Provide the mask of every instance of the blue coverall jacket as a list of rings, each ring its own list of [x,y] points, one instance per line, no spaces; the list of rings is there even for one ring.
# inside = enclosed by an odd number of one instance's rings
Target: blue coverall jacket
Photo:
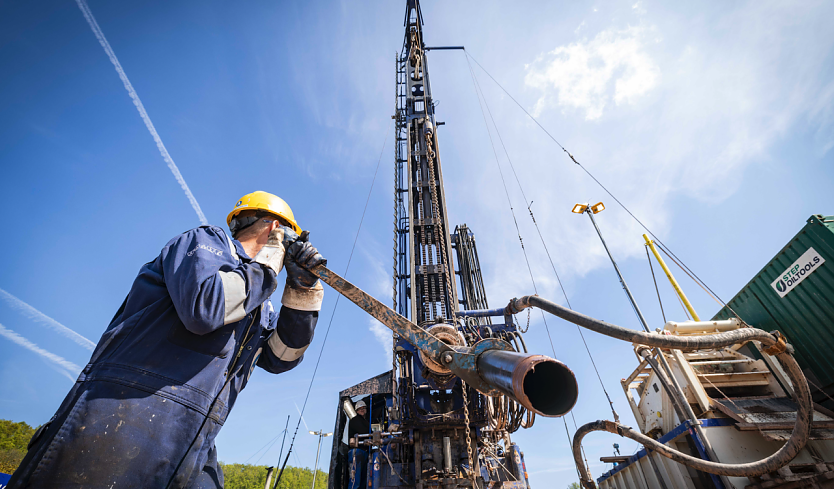
[[[223,475],[218,465],[214,440],[256,365],[275,374],[295,368],[312,339],[318,315],[317,311],[299,311],[285,306],[276,314],[269,299],[279,283],[273,269],[251,260],[238,242],[229,238],[219,227],[205,226],[178,235],[164,247],[158,257],[142,267],[126,299],[102,336],[90,360],[50,423],[34,437],[29,452],[7,487],[90,488],[223,487]],[[235,311],[227,311],[228,297],[234,295],[229,284],[239,284],[240,303]]]

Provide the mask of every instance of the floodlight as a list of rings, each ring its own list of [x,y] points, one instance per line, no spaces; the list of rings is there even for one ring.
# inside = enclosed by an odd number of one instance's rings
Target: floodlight
[[[598,202],[598,203],[592,206],[591,207],[591,211],[595,214],[596,214],[604,210],[605,208],[604,204],[602,202]]]
[[[573,208],[571,212],[575,213],[580,214],[584,213],[587,210],[588,206],[587,204],[576,204]]]

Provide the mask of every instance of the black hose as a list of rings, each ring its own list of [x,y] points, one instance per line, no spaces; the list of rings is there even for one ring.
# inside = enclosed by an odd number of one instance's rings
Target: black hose
[[[810,436],[813,406],[807,382],[799,366],[789,353],[781,353],[776,356],[783,366],[795,389],[795,400],[799,408],[791,437],[778,451],[768,457],[755,462],[740,464],[726,464],[702,460],[684,454],[630,428],[610,421],[595,421],[582,426],[577,431],[573,440],[573,456],[581,475],[583,486],[590,489],[596,488],[581,459],[581,443],[584,436],[593,431],[607,431],[636,441],[645,447],[677,462],[707,473],[731,477],[754,477],[775,471],[792,461],[806,444]]]
[[[699,459],[682,453],[639,432],[615,422],[602,420],[589,423],[579,428],[575,433],[572,445],[574,461],[579,469],[583,486],[589,489],[596,488],[581,458],[581,443],[584,436],[593,431],[606,431],[637,441],[647,448],[675,461],[701,471],[722,476],[735,477],[754,477],[775,471],[792,461],[806,444],[810,436],[813,411],[813,403],[807,381],[796,360],[792,356],[793,348],[787,344],[785,350],[776,354],[795,390],[794,400],[799,408],[791,437],[777,452],[756,462],[737,464],[726,464]],[[743,328],[727,332],[695,337],[687,337],[653,334],[628,329],[595,319],[534,295],[511,300],[506,309],[514,315],[527,307],[536,307],[587,329],[627,342],[660,348],[690,351],[694,350],[719,348],[755,340],[767,346],[778,344],[779,336],[754,328]]]
[[[537,307],[554,315],[585,328],[624,341],[654,347],[687,351],[720,348],[750,341],[759,341],[766,346],[771,346],[777,343],[778,339],[772,334],[756,328],[745,328],[704,336],[682,336],[662,335],[633,330],[605,322],[582,314],[535,295],[531,295],[511,300],[507,308],[510,313],[515,314],[528,307]],[[790,346],[788,352],[793,352]]]

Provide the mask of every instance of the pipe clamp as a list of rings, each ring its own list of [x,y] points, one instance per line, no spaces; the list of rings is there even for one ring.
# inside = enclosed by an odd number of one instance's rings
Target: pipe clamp
[[[780,332],[776,330],[769,333],[776,337],[776,343],[762,350],[769,355],[777,355],[783,353],[788,349],[785,336],[780,333]]]

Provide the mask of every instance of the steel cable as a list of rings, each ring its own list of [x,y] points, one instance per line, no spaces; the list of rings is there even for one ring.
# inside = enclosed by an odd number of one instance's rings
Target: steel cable
[[[510,156],[482,90],[470,65],[469,66],[477,91],[480,91],[479,104],[481,96],[483,99],[483,105],[489,115],[496,133],[504,151],[526,205],[528,201],[522,185],[513,164]],[[536,229],[553,271],[569,308],[572,308],[567,294],[562,281],[557,271],[542,234],[535,218],[531,207],[533,202],[531,200],[527,207],[529,213],[532,221]],[[614,408],[612,399],[606,389],[587,342],[581,329],[577,325],[577,331],[580,336],[602,389],[608,401],[613,415],[616,419],[620,419]],[[549,330],[547,330],[553,352],[554,358],[556,356]],[[533,281],[534,291],[536,290],[535,282]],[[496,154],[496,162],[498,161],[497,152]],[[520,231],[519,233],[519,240],[521,240]],[[518,225],[516,221],[516,227],[518,231]],[[503,183],[503,174],[501,174],[502,181]],[[490,134],[490,140],[492,144],[491,134]],[[507,194],[508,202],[510,196]],[[545,325],[547,329],[547,324],[545,319]],[[495,151],[494,144],[493,145],[493,151]],[[526,252],[525,253],[525,259],[527,259]],[[505,192],[507,191],[505,183]],[[522,249],[524,250],[523,242]],[[512,212],[512,205],[510,205]],[[513,212],[514,221],[515,216]]]
[[[290,456],[302,420],[316,376],[337,308],[341,295],[337,295],[319,353],[311,378],[303,404],[300,410],[299,421],[298,421],[287,453],[279,473],[273,486],[273,489],[277,489],[279,483]],[[357,229],[356,235],[349,255],[345,269],[344,276],[346,276],[349,269],[368,206],[380,165],[385,146],[388,131],[390,128],[390,122],[386,130],[386,139],[384,139],[383,146],[379,156],[377,165],[373,176],[372,181],[359,223]]]
[[[646,246],[647,258],[650,268],[651,273],[656,291],[663,320],[664,320],[664,325],[667,321],[659,290],[653,269],[653,267],[649,253],[648,246]]]
[[[686,337],[656,334],[632,330],[590,317],[534,295],[512,300],[507,306],[509,312],[516,313],[527,307],[536,307],[588,329],[620,340],[656,348],[690,351],[725,347],[750,341],[760,341],[763,345],[776,348],[781,347],[781,352],[774,354],[784,368],[795,390],[794,400],[798,407],[793,432],[785,444],[774,454],[755,462],[739,464],[726,464],[702,460],[682,453],[639,432],[615,422],[602,420],[589,423],[580,428],[574,436],[572,448],[575,462],[580,469],[582,483],[588,488],[595,487],[581,460],[581,443],[584,436],[593,431],[606,431],[629,438],[660,454],[677,462],[707,473],[731,477],[753,477],[777,470],[790,462],[806,444],[810,436],[812,418],[814,410],[809,385],[801,369],[793,356],[793,347],[782,342],[779,333],[770,333],[751,327],[696,337]]]
[[[597,421],[586,424],[578,430],[573,440],[574,459],[580,467],[579,450],[583,437],[593,431],[605,431],[631,439],[660,454],[674,461],[707,473],[731,477],[753,477],[776,471],[794,459],[807,442],[810,436],[813,407],[809,388],[801,369],[794,358],[788,352],[777,354],[778,361],[782,364],[796,389],[795,399],[798,406],[797,416],[791,436],[782,447],[772,455],[754,462],[735,464],[727,464],[707,461],[684,454],[629,427],[610,421]],[[581,477],[582,484],[587,488],[596,488],[589,474],[583,473]]]
[[[650,229],[638,218],[609,190],[584,166],[534,117],[469,53],[469,50],[463,50],[467,57],[476,63],[500,89],[533,121],[546,135],[560,147],[560,149],[596,183],[636,221],[647,233],[653,237],[655,242],[668,250],[669,255],[680,261],[682,268],[689,272],[695,281],[704,288],[725,307],[726,307],[739,319],[743,321],[739,315],[725,302],[676,255],[671,250],[667,245],[656,236],[654,232]]]

